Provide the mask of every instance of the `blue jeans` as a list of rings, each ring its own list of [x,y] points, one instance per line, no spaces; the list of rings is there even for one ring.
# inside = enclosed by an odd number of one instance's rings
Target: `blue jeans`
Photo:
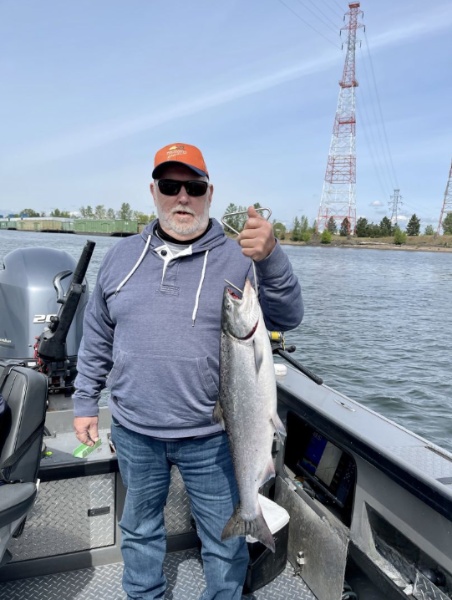
[[[127,490],[125,504],[120,524],[122,534],[121,547],[124,563],[123,586],[129,600],[155,600],[164,598],[166,581],[163,571],[163,563],[166,551],[166,535],[164,524],[163,511],[169,490],[171,465],[176,465],[179,469],[191,502],[191,509],[202,546],[201,552],[206,582],[206,588],[200,600],[240,600],[249,558],[245,538],[234,538],[221,542],[221,534],[224,526],[231,516],[238,501],[238,492],[226,433],[202,438],[175,440],[170,442],[160,441],[127,429],[113,419],[111,436],[116,449],[121,475]]]

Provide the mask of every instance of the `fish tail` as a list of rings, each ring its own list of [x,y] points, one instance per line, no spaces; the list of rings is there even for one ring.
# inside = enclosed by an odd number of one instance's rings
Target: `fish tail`
[[[242,518],[240,504],[235,509],[233,514],[225,526],[222,533],[221,539],[224,540],[237,536],[245,536],[249,535],[256,539],[272,551],[275,552],[275,541],[262,513],[258,514],[252,521],[247,521]]]

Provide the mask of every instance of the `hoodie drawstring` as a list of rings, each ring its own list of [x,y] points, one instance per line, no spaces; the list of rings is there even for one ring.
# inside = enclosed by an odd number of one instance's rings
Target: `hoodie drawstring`
[[[137,261],[131,270],[121,282],[120,282],[115,291],[116,296],[122,288],[133,275],[144,259],[150,244],[152,235],[150,234],[147,239],[145,247]],[[199,304],[199,300],[205,276],[207,261],[209,250],[206,250],[204,255],[203,266],[195,300],[195,304],[192,315],[192,326],[196,325],[195,324]],[[180,254],[191,254],[191,246]],[[164,275],[166,264],[164,267],[163,274]]]
[[[151,238],[151,234],[149,234],[146,242],[145,247],[136,263],[132,269],[123,280],[119,284],[115,291],[115,295],[117,295],[122,287],[123,287],[132,276],[138,268],[143,260],[148,250],[150,244]]]
[[[199,300],[202,287],[205,275],[207,262],[207,259],[209,251],[210,250],[206,250],[204,257],[203,266],[201,274],[200,280],[197,291],[196,296],[195,304],[192,316],[192,327],[194,327],[196,319],[199,304]]]

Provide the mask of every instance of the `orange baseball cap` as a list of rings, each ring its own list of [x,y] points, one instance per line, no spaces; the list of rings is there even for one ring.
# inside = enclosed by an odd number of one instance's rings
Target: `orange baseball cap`
[[[209,178],[207,168],[201,151],[196,147],[192,145],[181,143],[175,143],[166,146],[157,151],[154,161],[154,168],[152,174],[152,179],[158,179],[163,167],[175,163],[183,164],[190,168],[198,175]]]

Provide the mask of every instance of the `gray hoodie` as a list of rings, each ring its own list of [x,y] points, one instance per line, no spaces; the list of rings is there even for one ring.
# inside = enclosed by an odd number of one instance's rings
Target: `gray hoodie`
[[[107,252],[100,268],[96,284],[85,311],[83,336],[78,358],[78,374],[75,381],[74,416],[95,416],[98,412],[98,401],[104,386],[110,390],[109,406],[114,417],[127,428],[151,436],[168,439],[209,434],[220,430],[220,425],[212,422],[213,409],[218,395],[221,310],[225,279],[242,290],[247,277],[252,279],[252,261],[244,256],[238,243],[226,237],[220,224],[213,219],[212,227],[197,241],[173,258],[170,247],[154,234],[155,221],[148,225],[142,233],[121,240]],[[302,321],[303,309],[300,286],[285,253],[278,243],[270,256],[256,264],[260,300],[267,328],[282,331],[294,328]]]

